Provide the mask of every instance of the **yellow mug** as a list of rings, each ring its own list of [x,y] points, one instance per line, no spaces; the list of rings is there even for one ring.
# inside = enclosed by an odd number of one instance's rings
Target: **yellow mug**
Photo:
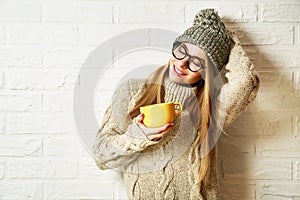
[[[164,125],[168,123],[172,123],[177,116],[182,112],[182,106],[180,102],[169,102],[167,103],[162,103],[149,105],[141,107],[140,106],[140,111],[144,116],[143,123],[148,127],[159,127]]]

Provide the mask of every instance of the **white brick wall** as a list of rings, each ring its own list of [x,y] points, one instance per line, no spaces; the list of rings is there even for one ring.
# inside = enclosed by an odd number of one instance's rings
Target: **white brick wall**
[[[222,199],[235,200],[292,200],[300,199],[300,49],[300,0],[291,0],[287,1],[271,0],[238,1],[234,0],[213,1],[201,0],[153,1],[83,0],[71,1],[1,0],[0,6],[0,200],[17,199],[44,199],[126,199],[126,193],[119,174],[112,170],[100,171],[79,141],[73,117],[73,91],[78,72],[89,53],[105,41],[121,33],[140,28],[162,28],[181,32],[191,25],[195,13],[202,8],[212,7],[217,8],[229,28],[236,31],[248,54],[258,70],[262,80],[261,89],[256,99],[226,131],[231,135],[221,137],[218,148],[220,183]],[[118,73],[103,78],[100,89],[95,97],[95,109],[98,122],[100,121],[117,81],[130,69],[132,57],[139,57],[133,64],[138,65],[147,63],[147,57],[137,56],[130,54],[112,64],[110,71]],[[144,31],[145,40],[137,36],[131,43],[136,44],[158,44],[167,46],[171,39],[167,36],[156,37],[151,33]],[[119,55],[119,51],[112,51],[100,62],[111,61]],[[162,62],[164,55],[151,54],[156,62]],[[87,76],[98,68],[99,64],[93,66],[82,76]],[[82,87],[90,87],[83,82]]]

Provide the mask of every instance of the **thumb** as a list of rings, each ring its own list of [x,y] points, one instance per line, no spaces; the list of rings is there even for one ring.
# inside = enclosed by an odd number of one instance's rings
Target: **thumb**
[[[142,113],[137,116],[137,120],[138,122],[142,122],[144,118],[144,115]]]

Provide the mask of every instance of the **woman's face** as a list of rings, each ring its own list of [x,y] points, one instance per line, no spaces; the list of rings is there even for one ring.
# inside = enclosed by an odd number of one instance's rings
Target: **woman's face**
[[[203,50],[196,46],[192,44],[188,43],[182,43],[177,47],[173,50],[173,55],[170,59],[169,66],[169,79],[174,82],[180,84],[191,84],[195,83],[201,79],[205,79],[205,67],[207,66],[208,60],[206,53]],[[176,56],[177,58],[173,57]],[[197,72],[192,72],[195,71]]]

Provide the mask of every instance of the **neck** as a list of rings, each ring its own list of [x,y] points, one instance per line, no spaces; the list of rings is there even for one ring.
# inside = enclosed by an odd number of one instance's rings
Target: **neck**
[[[185,103],[187,99],[194,95],[195,97],[195,91],[196,87],[195,83],[194,85],[184,84],[180,84],[173,82],[168,78],[166,78],[164,84],[166,93],[165,100],[167,102],[180,102],[183,104]]]

